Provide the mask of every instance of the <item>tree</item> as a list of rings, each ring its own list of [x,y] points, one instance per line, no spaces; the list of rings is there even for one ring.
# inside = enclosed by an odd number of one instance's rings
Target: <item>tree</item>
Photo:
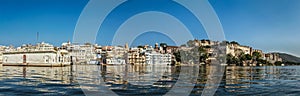
[[[277,66],[281,65],[283,63],[280,61],[276,61],[274,64]]]
[[[136,47],[140,48],[144,48],[144,46],[140,45]]]
[[[160,46],[163,47],[167,47],[167,43],[160,43]]]
[[[231,55],[233,54],[227,54],[226,60],[227,62],[227,64],[234,64],[233,61],[233,57],[235,57]]]
[[[268,64],[268,62],[267,61],[262,59],[258,59],[257,62],[259,64]]]
[[[244,54],[241,56],[241,60],[244,61],[248,60],[252,60],[252,56],[248,54]]]
[[[91,43],[87,42],[88,43],[84,43],[84,45],[93,45]]]
[[[261,53],[257,52],[253,52],[253,54],[252,55],[254,60],[257,61],[262,57]]]
[[[207,60],[208,56],[208,55],[209,54],[205,53],[201,55],[200,56],[200,60],[198,61],[202,62],[205,62]]]
[[[227,64],[239,64],[240,62],[240,60],[232,55],[233,54],[227,54],[226,61],[227,59]]]
[[[252,56],[250,54],[246,54],[246,56],[245,54],[246,60],[252,60]]]
[[[181,56],[179,51],[175,52],[172,54],[174,55],[177,62],[181,62]]]
[[[209,57],[205,47],[202,46],[198,48],[198,49],[200,56],[199,61],[201,62],[205,62],[207,59]]]
[[[179,47],[188,47],[186,46],[188,45],[184,44]]]
[[[239,43],[235,41],[231,41],[230,44],[235,44],[239,45]]]
[[[189,40],[187,43],[187,46],[190,47],[194,47],[194,41],[193,40]]]

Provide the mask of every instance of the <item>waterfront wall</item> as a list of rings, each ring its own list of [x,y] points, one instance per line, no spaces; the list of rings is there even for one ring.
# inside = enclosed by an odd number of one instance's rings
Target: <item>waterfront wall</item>
[[[57,63],[57,54],[55,53],[26,53],[18,54],[14,54],[6,53],[8,54],[3,54],[3,64],[21,64],[25,63],[32,64],[50,64]]]

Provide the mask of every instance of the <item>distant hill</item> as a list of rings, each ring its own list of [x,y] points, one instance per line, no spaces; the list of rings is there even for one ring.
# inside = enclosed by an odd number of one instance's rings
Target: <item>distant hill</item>
[[[283,60],[283,62],[289,62],[300,63],[300,58],[289,54],[283,53],[278,53],[279,55]]]

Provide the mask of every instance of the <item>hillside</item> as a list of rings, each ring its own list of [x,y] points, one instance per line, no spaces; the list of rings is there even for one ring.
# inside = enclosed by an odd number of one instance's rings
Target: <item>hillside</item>
[[[289,62],[300,63],[300,58],[289,54],[283,53],[278,53],[279,55],[283,60],[283,62]]]

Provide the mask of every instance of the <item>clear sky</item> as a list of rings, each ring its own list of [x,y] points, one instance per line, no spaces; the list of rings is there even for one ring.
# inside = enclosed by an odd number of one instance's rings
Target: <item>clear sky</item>
[[[226,39],[230,41],[232,40],[237,41],[241,44],[264,50],[266,52],[275,51],[291,53],[300,57],[300,26],[299,28],[300,22],[300,0],[209,0],[219,17],[224,29]],[[0,45],[11,45],[20,46],[21,44],[36,43],[36,34],[38,31],[40,35],[39,42],[43,41],[51,43],[58,46],[63,42],[70,40],[72,40],[74,30],[78,19],[85,5],[87,4],[88,0],[0,0]],[[153,8],[144,6],[150,6],[151,3],[142,2],[136,3],[132,0],[128,5],[118,10],[114,10],[113,12],[106,21],[105,26],[103,26],[103,30],[99,30],[99,32],[116,30],[116,26],[121,24],[124,18],[130,16],[136,12],[154,10]],[[185,21],[191,23],[185,23],[197,36],[194,38],[203,39],[207,38],[202,27],[194,27],[200,25],[196,22],[193,22],[195,18],[179,7],[169,3],[156,3],[152,0],[152,3],[157,5],[158,10],[176,14],[178,18],[184,19]],[[161,34],[156,34],[159,32],[148,32],[150,33],[140,35],[133,43],[133,45],[158,42],[164,42],[174,44],[168,37]],[[111,39],[111,36],[97,36],[97,43],[104,45],[108,44],[106,39]],[[164,38],[155,40],[154,37],[159,37]],[[139,10],[130,10],[135,8]],[[148,37],[148,41],[144,39]],[[110,35],[108,31],[107,35]]]

